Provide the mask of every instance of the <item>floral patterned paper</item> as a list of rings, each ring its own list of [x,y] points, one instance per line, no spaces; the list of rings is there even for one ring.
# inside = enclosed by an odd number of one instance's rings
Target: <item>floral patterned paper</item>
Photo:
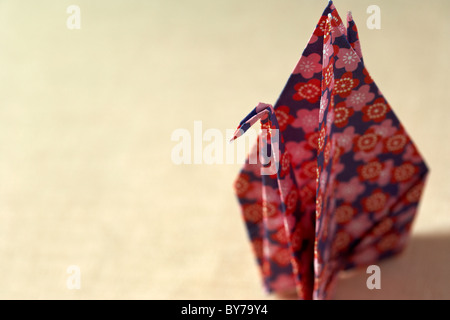
[[[338,271],[376,263],[401,251],[407,242],[428,171],[426,164],[403,126],[367,71],[363,62],[357,28],[350,13],[345,27],[334,5],[330,1],[300,59],[275,105],[261,103],[242,121],[234,138],[240,136],[260,119],[264,134],[250,154],[235,183],[235,188],[249,235],[262,275],[265,287],[270,292],[288,292],[295,289],[299,299],[331,299]],[[278,165],[277,173],[264,174],[265,164],[248,161],[253,156],[258,157],[262,143],[272,152],[272,161]],[[276,140],[273,132],[280,132]]]

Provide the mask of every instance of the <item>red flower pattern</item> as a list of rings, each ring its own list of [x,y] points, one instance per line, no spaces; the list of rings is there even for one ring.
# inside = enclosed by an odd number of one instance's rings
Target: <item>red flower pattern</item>
[[[304,100],[306,100],[311,103],[314,103],[318,101],[320,97],[321,91],[321,84],[320,80],[316,79],[312,79],[305,83],[299,83],[294,86],[295,91],[297,92],[293,95],[293,99],[297,101]]]
[[[345,98],[349,96],[354,88],[358,87],[359,83],[359,80],[353,78],[353,73],[351,72],[346,72],[341,78],[335,81],[334,90],[334,92],[340,96],[340,97]]]
[[[362,112],[364,113],[363,120],[364,121],[369,121],[380,122],[386,119],[386,115],[390,110],[390,108],[383,98],[379,98],[375,100],[373,104],[368,105],[362,108]]]
[[[346,107],[346,106],[345,102],[340,102],[342,103],[337,104],[334,110],[335,114],[334,124],[338,127],[341,128],[347,126],[349,119],[354,113],[354,109]]]
[[[389,194],[385,193],[380,189],[376,189],[369,197],[363,199],[363,203],[364,209],[368,212],[377,212],[383,210],[389,198]]]

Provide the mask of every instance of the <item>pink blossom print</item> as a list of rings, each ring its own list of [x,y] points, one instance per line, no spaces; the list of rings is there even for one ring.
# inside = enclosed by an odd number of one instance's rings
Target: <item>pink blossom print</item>
[[[357,111],[361,111],[364,106],[375,98],[375,94],[371,92],[370,91],[370,86],[368,85],[363,85],[357,90],[352,91],[352,92],[349,96],[346,101],[348,107],[352,107]]]
[[[340,48],[339,51],[338,55],[338,59],[336,63],[336,67],[339,68],[344,68],[348,72],[352,72],[356,70],[360,61],[359,57],[353,49]]]
[[[305,79],[309,79],[313,77],[315,73],[321,72],[322,70],[322,65],[319,63],[321,59],[320,55],[315,53],[311,53],[308,57],[303,57],[299,62],[293,72],[293,74],[297,74],[300,73]]]
[[[334,135],[336,140],[337,146],[342,147],[344,151],[345,152],[346,152],[350,151],[353,147],[353,143],[355,135],[355,128],[353,127],[348,127],[341,133],[337,133]]]
[[[337,188],[336,197],[338,199],[342,199],[343,201],[351,203],[355,201],[358,197],[360,195],[365,191],[365,186],[359,181],[358,177],[353,177],[350,181],[346,182],[342,182],[338,184]]]
[[[306,132],[313,132],[318,126],[319,120],[318,122],[319,116],[319,110],[315,109],[317,110],[298,110],[296,120],[291,125],[295,128],[301,128]]]
[[[394,126],[393,125],[393,121],[390,119],[388,119],[384,121],[379,125],[373,125],[372,127],[375,133],[380,136],[384,138],[386,138],[394,135],[397,130],[398,129]]]

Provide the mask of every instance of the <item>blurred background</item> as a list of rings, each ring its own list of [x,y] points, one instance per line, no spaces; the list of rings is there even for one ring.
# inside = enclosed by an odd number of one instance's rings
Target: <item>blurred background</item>
[[[327,2],[314,0],[206,0],[22,1],[2,0],[0,4],[0,299],[274,299],[264,293],[232,187],[240,165],[174,165],[170,153],[176,144],[170,137],[174,130],[184,128],[193,133],[194,121],[202,121],[203,129],[234,129],[242,118],[259,102],[274,103],[302,52]],[[335,299],[361,298],[374,299],[450,299],[450,172],[449,38],[450,34],[449,1],[387,0],[335,0],[335,5],[343,18],[350,9],[359,28],[365,62],[370,72],[421,151],[431,170],[410,244],[402,255],[381,264],[381,290],[367,290],[365,269],[342,274]],[[368,6],[374,4],[381,7],[381,30],[369,30],[366,25]],[[81,289],[72,291],[67,286],[67,267],[78,266],[81,273]],[[82,29],[67,29],[68,5],[79,5]]]

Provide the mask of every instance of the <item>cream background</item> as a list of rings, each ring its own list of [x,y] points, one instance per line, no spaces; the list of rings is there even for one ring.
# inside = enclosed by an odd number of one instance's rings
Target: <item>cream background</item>
[[[19,1],[5,0],[0,2],[0,298],[5,299],[258,299],[273,298],[263,292],[232,187],[239,165],[173,165],[170,156],[172,147],[171,134],[177,127],[192,130],[194,120],[203,120],[203,128],[232,129],[260,101],[271,103],[275,101],[308,40],[327,1],[300,0],[264,1],[235,0],[137,1]],[[348,1],[335,0],[342,17],[350,8],[359,27],[365,61],[374,78],[424,155],[432,170],[410,246],[399,258],[382,263],[382,290],[370,292],[365,285],[367,274],[362,270],[343,275],[335,298],[415,298],[450,298],[450,229],[449,68],[450,2],[443,0]],[[382,30],[368,30],[366,9],[369,4],[381,5]],[[81,7],[81,30],[68,30],[66,7],[75,3]],[[66,267],[77,264],[81,269],[81,290],[68,290]]]

